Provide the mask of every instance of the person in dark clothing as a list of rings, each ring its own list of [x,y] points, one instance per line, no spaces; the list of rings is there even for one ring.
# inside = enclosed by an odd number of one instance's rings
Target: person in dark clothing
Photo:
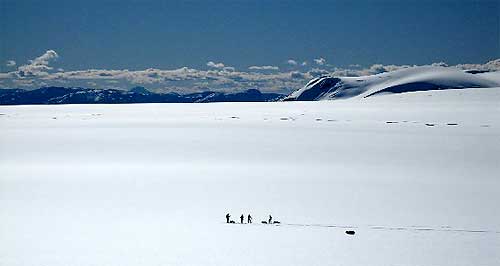
[[[243,224],[244,220],[244,216],[243,213],[240,217],[241,224]]]
[[[228,212],[226,215],[226,220],[228,224],[230,221],[230,215]]]
[[[250,225],[252,222],[252,217],[249,213],[247,217],[247,221]]]
[[[272,222],[272,217],[270,214],[269,217],[268,223],[271,224]]]

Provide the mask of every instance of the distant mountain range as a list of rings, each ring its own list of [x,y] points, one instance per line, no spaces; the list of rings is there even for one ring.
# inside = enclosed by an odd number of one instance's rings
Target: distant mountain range
[[[256,89],[250,89],[242,92],[234,93],[227,93],[208,91],[188,94],[168,93],[153,93],[142,87],[136,87],[128,91],[112,89],[67,88],[63,87],[46,87],[33,90],[11,89],[0,89],[0,105],[19,105],[42,104],[112,104],[135,103],[197,103],[220,102],[260,102],[277,101],[286,96],[274,93],[263,93]]]

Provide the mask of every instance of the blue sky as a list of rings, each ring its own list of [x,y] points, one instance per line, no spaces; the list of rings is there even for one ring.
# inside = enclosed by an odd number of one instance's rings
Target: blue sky
[[[304,73],[314,68],[331,72],[337,68],[369,67],[375,64],[390,65],[421,65],[444,62],[450,65],[470,63],[485,63],[500,57],[500,1],[445,0],[437,1],[393,1],[375,0],[353,1],[274,1],[268,0],[240,1],[111,1],[46,1],[0,0],[0,72],[8,73],[53,49],[57,56],[49,59],[47,73],[89,70],[143,70],[147,69],[176,70],[185,67],[198,70],[217,70],[217,64],[247,72],[270,72],[289,73],[293,71]],[[72,81],[68,84],[82,86],[96,84],[103,86],[100,80]],[[142,84],[116,79],[113,86],[124,87]],[[26,87],[53,84],[46,81],[16,87]],[[16,86],[3,74],[3,86]],[[148,87],[167,88],[166,84],[153,84]],[[185,88],[191,85],[187,83],[171,87]],[[247,69],[252,66],[268,66],[268,69],[260,68]],[[252,88],[261,84],[246,84]],[[275,88],[292,85],[284,83]],[[297,64],[286,63],[293,59]],[[212,67],[206,64],[212,60]]]

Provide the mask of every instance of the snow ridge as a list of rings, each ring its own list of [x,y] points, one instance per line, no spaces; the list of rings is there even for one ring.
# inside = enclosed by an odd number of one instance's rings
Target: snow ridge
[[[491,88],[500,86],[500,72],[469,72],[450,67],[423,66],[410,68],[368,76],[358,77],[342,77],[322,76],[311,80],[302,88],[292,93],[283,100],[286,101],[306,101],[329,100],[352,98],[365,98],[377,95],[389,93],[401,93],[419,91],[475,88]]]

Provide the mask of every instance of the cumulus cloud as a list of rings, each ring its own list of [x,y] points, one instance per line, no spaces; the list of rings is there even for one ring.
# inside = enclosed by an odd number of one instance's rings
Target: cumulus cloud
[[[216,63],[212,61],[210,61],[205,64],[209,67],[214,68],[221,69],[225,67],[226,66],[222,63]]]
[[[321,57],[321,58],[314,59],[314,62],[319,65],[324,65],[326,64],[326,60],[325,59]]]
[[[292,71],[294,72],[290,72],[290,77],[293,79],[306,79],[307,77],[307,75],[298,71]]]
[[[275,66],[265,65],[267,66],[250,66],[249,69],[252,70],[279,70],[279,67]]]
[[[227,67],[223,67],[222,69],[223,71],[232,72],[237,70],[233,67],[225,66]]]
[[[5,73],[0,73],[0,80],[4,87],[37,88],[44,84],[51,86],[91,87],[110,88],[110,86],[128,89],[134,86],[145,86],[159,92],[172,92],[185,93],[205,90],[224,91],[235,91],[256,88],[263,91],[270,91],[286,93],[304,86],[307,81],[315,77],[324,75],[341,76],[360,76],[377,74],[410,67],[410,65],[391,65],[375,64],[364,68],[358,65],[352,65],[347,68],[336,68],[327,64],[323,58],[316,59],[323,65],[319,65],[315,59],[313,63],[315,67],[310,67],[308,71],[303,67],[304,71],[281,71],[278,67],[270,65],[248,67],[248,71],[241,71],[229,66],[211,61],[207,63],[208,69],[203,70],[186,67],[175,69],[164,69],[150,68],[142,70],[114,69],[90,69],[67,71],[60,69],[54,70],[50,64],[59,57],[55,51],[50,50],[42,55],[32,60],[27,64],[19,66],[17,70]],[[460,69],[488,71],[500,71],[500,58],[483,64],[464,64],[453,66]],[[441,62],[432,64],[432,66],[447,67],[446,63]]]
[[[211,68],[219,69],[228,72],[232,72],[236,70],[234,67],[228,66],[227,66],[223,63],[222,62],[216,63],[212,61],[208,61],[206,65]]]
[[[293,60],[294,59],[289,59],[288,61],[287,59],[287,64],[294,66],[298,64],[297,61]]]
[[[43,76],[48,75],[48,71],[54,69],[48,64],[59,57],[57,53],[53,50],[47,50],[44,54],[32,60],[29,60],[29,64],[23,65],[18,67],[17,75],[22,78],[24,77],[28,77]]]
[[[454,66],[460,69],[466,70],[470,70],[489,71],[500,71],[500,57],[499,59],[493,60],[488,62],[484,64],[461,64]]]
[[[399,65],[401,66],[395,65],[389,65],[375,64],[371,66],[370,67],[370,68],[366,70],[362,70],[361,74],[362,73],[365,75],[370,75],[388,72],[397,70],[410,67],[411,66],[405,65]]]
[[[324,69],[321,69],[315,68],[308,71],[309,76],[314,77],[322,76],[327,75],[331,74],[330,73],[330,72]]]
[[[30,63],[37,65],[41,64],[46,65],[48,64],[50,60],[54,59],[59,57],[57,53],[53,50],[47,50],[44,54],[38,57],[33,60],[30,60]]]
[[[439,62],[431,64],[431,66],[435,66],[448,67],[448,64],[444,62]]]
[[[169,91],[182,90],[177,92],[197,91],[200,88],[215,90],[235,90],[253,88],[258,88],[264,91],[283,91],[283,88],[295,89],[301,87],[303,82],[297,75],[292,76],[289,72],[274,72],[269,73],[229,71],[225,69],[199,70],[186,67],[171,70],[153,69],[139,70],[131,71],[126,69],[122,70],[95,69],[61,72],[58,72],[39,78],[45,81],[67,81],[73,84],[75,83],[87,85],[87,82],[95,82],[102,86],[115,80],[120,82],[121,85],[127,84],[134,85],[146,85],[156,87],[162,87],[162,90]]]
[[[7,68],[8,67],[12,67],[16,66],[16,61],[12,60],[8,60],[6,63]]]
[[[7,73],[0,73],[0,79],[8,79],[15,78],[15,74],[13,72],[9,72]]]

